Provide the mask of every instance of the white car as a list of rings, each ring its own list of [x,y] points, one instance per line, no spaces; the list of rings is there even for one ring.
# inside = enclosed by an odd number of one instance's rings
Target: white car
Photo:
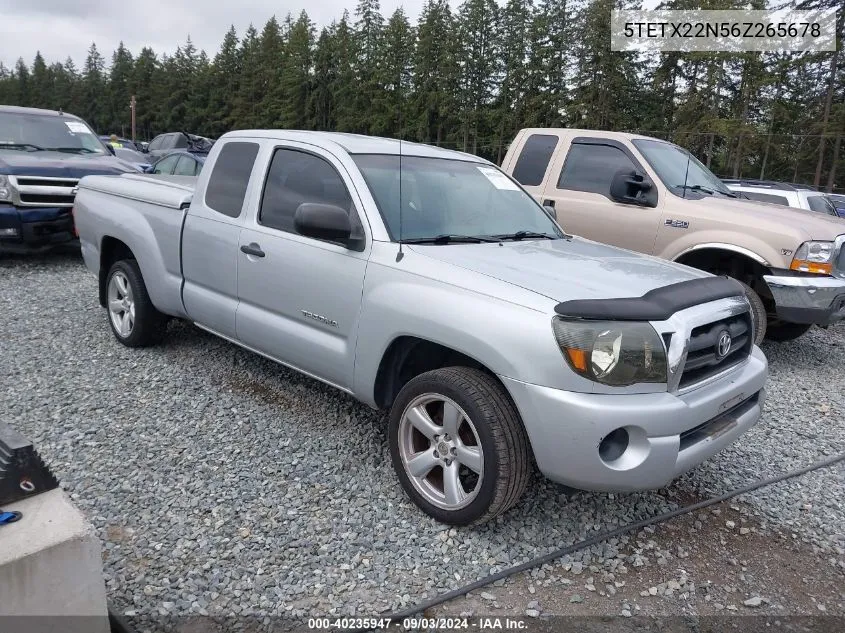
[[[744,197],[751,200],[810,210],[834,216],[838,215],[834,206],[828,199],[826,194],[815,190],[807,186],[771,181],[722,179],[726,186],[732,191],[742,193]]]

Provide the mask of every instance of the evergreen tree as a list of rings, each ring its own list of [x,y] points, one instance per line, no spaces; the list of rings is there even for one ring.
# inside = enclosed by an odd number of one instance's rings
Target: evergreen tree
[[[121,41],[112,58],[112,63],[109,75],[109,116],[106,133],[116,133],[122,136],[130,135],[131,117],[130,108],[131,90],[130,86],[134,65],[134,61],[131,54],[124,46]]]
[[[382,98],[372,104],[371,117],[372,121],[371,126],[372,133],[379,135],[405,137],[409,113],[406,104],[410,96],[412,64],[414,45],[414,34],[404,10],[400,6],[391,16],[383,33],[381,58],[376,79],[377,85],[381,87]]]
[[[487,107],[491,102],[498,83],[500,67],[497,37],[498,33],[497,6],[494,0],[466,0],[459,9],[458,24],[459,40],[461,44],[458,60],[461,71],[460,81],[461,129],[462,150],[477,153],[479,144],[479,136],[488,124]]]
[[[286,62],[280,88],[281,113],[276,125],[283,128],[296,129],[310,129],[312,118],[309,108],[311,104],[311,78],[312,52],[315,29],[306,12],[302,11],[299,17],[291,27],[287,49]]]
[[[87,120],[92,127],[99,132],[103,132],[105,127],[108,123],[108,114],[109,106],[106,91],[105,62],[95,43],[91,44],[83,69],[82,84],[82,97],[85,110],[78,114]]]

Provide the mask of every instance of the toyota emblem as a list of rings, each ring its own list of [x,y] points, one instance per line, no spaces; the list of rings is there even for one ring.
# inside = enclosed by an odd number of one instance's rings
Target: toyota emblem
[[[730,351],[732,343],[731,337],[728,331],[724,331],[719,335],[716,347],[716,355],[718,359],[724,358]]]

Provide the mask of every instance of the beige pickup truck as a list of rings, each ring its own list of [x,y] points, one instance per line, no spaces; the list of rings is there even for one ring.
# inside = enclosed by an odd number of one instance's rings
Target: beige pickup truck
[[[590,239],[675,261],[716,274],[729,276],[743,283],[753,311],[758,344],[765,337],[781,341],[797,338],[815,324],[825,327],[845,317],[845,219],[738,198],[706,167],[685,150],[668,142],[639,135],[593,130],[536,128],[520,130],[501,166],[552,213],[567,231]]]

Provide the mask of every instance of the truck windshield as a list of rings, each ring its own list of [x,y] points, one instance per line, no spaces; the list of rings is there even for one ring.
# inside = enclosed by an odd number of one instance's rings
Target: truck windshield
[[[103,154],[107,151],[92,130],[82,121],[58,115],[47,115],[11,112],[0,112],[0,149],[31,152],[44,151],[58,151],[83,154]]]
[[[483,241],[491,238],[532,239],[559,239],[564,235],[538,203],[511,179],[493,165],[448,159],[405,156],[401,157],[401,181],[399,155],[361,154],[353,156],[366,181],[393,240],[435,240],[442,244],[474,240]],[[400,188],[401,192],[401,228],[400,223]]]
[[[666,187],[675,194],[684,197],[684,190],[692,190],[711,195],[717,193],[731,197],[737,197],[735,193],[729,190],[726,185],[705,166],[687,151],[673,144],[656,140],[634,139],[633,143],[644,156]]]

